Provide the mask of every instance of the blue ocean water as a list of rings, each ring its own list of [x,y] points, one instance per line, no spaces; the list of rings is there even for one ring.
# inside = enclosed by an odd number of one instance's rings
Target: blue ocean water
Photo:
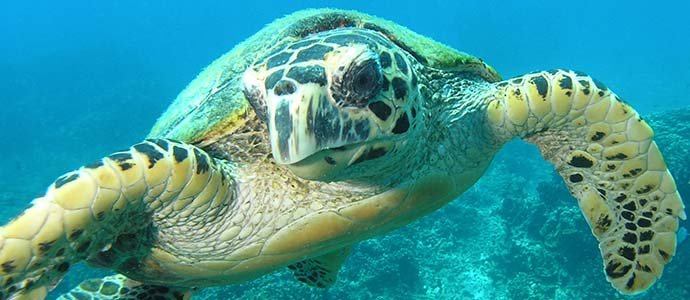
[[[690,5],[684,1],[669,1],[661,3],[580,1],[567,4],[555,1],[428,1],[259,1],[237,4],[230,1],[138,1],[8,2],[0,5],[0,192],[0,221],[4,222],[21,211],[60,174],[142,139],[176,94],[207,64],[276,18],[305,7],[328,7],[354,9],[389,19],[460,50],[482,57],[506,78],[540,69],[569,68],[586,71],[612,88],[643,115],[690,106],[690,22],[686,21]],[[556,224],[562,237],[576,236],[573,230],[588,231],[582,216],[562,207],[577,207],[565,189],[542,183],[558,182],[546,163],[512,163],[502,155],[492,173],[458,203],[389,236],[362,244],[357,255],[350,259],[338,285],[326,293],[301,287],[284,273],[274,276],[283,282],[264,281],[218,290],[204,297],[272,298],[277,297],[339,298],[343,291],[357,289],[348,295],[364,299],[409,297],[458,299],[473,298],[550,298],[569,299],[581,296],[605,299],[619,297],[605,281],[593,236],[570,245],[552,237],[540,222]],[[685,241],[660,283],[642,298],[662,297],[690,299],[690,249]],[[539,198],[539,184],[560,191],[564,202],[522,207],[545,217],[530,224],[520,222],[529,215],[492,219],[493,214],[511,208],[507,202]],[[480,207],[486,189],[496,190],[519,184],[536,187],[520,197],[498,192],[491,196],[499,207],[494,211],[469,205],[474,199]],[[556,264],[500,261],[510,256],[551,255],[570,249]],[[468,219],[482,225],[482,220],[501,223],[483,228],[466,228],[457,224]],[[65,282],[73,285],[92,271],[80,269]],[[538,159],[535,149],[515,143],[511,149],[524,152]],[[491,240],[499,235],[491,226],[517,234],[515,239],[500,235],[501,241]],[[484,254],[470,257],[471,248],[486,242]],[[506,172],[520,178],[508,183],[501,181]],[[559,218],[572,218],[573,228],[557,222]],[[682,154],[683,161],[690,157],[687,153],[666,153],[666,157]],[[408,252],[392,252],[404,245]],[[590,244],[579,253],[580,244]],[[510,269],[490,273],[489,269]]]

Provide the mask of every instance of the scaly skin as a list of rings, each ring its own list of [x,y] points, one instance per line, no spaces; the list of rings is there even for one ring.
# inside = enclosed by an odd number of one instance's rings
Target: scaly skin
[[[67,294],[59,296],[57,300],[136,300],[147,299],[158,300],[162,299],[179,300],[189,300],[192,293],[185,288],[173,288],[162,286],[143,284],[130,280],[122,275],[114,275],[103,278],[87,280],[82,283]]]
[[[0,231],[4,243],[0,253],[12,270],[5,269],[2,280],[15,282],[7,286],[5,294],[32,293],[51,285],[62,277],[71,265],[83,259],[112,268],[134,279],[152,284],[187,287],[227,284],[252,279],[292,262],[330,252],[360,240],[401,226],[432,211],[454,198],[481,174],[481,170],[464,176],[457,184],[443,174],[424,174],[422,178],[387,191],[358,185],[320,184],[293,178],[272,163],[265,161],[236,171],[228,162],[211,159],[198,148],[165,140],[154,140],[133,146],[129,151],[114,154],[103,159],[103,165],[93,164],[59,178],[46,195],[24,214],[11,222]],[[281,190],[282,199],[271,198],[265,187],[285,184],[286,179],[291,190]],[[139,238],[132,235],[150,234],[149,225],[156,228],[155,237]]]
[[[228,132],[200,129],[185,134],[203,133],[202,148],[167,139],[149,140],[60,177],[25,213],[0,229],[0,299],[42,298],[73,264],[83,259],[126,275],[98,281],[99,289],[87,281],[66,297],[113,295],[110,284],[137,288],[137,293],[153,290],[170,299],[186,296],[191,288],[242,282],[289,265],[297,279],[315,287],[329,287],[354,243],[400,227],[435,210],[460,195],[481,176],[500,147],[515,136],[536,144],[564,178],[599,241],[608,280],[622,293],[639,293],[652,285],[674,254],[678,218],[685,218],[682,203],[646,123],[608,89],[585,74],[562,70],[534,73],[495,84],[492,70],[472,72],[479,65],[438,68],[420,61],[419,54],[390,39],[390,35],[361,27],[326,31],[278,44],[267,56],[257,57],[244,75],[246,103],[234,103],[232,115],[221,120]],[[237,69],[222,85],[239,81]],[[345,21],[325,23],[337,26],[351,24]],[[133,297],[125,292],[118,290],[119,296]],[[213,89],[210,97],[222,91]]]
[[[271,161],[265,127],[250,112],[245,130],[221,139],[206,149],[222,160],[209,158],[201,149],[167,140],[157,140],[143,143],[148,147],[135,146],[126,153],[115,154],[104,159],[106,166],[94,165],[83,168],[78,172],[105,173],[126,183],[95,182],[86,176],[72,177],[68,175],[58,180],[56,192],[73,196],[62,203],[67,206],[90,207],[102,202],[83,191],[96,190],[123,192],[130,201],[121,201],[114,209],[94,212],[105,220],[100,224],[117,226],[102,226],[87,217],[80,218],[79,227],[66,231],[73,232],[85,228],[81,235],[85,239],[69,243],[68,233],[58,232],[56,239],[73,246],[58,255],[52,253],[46,257],[32,257],[38,266],[3,275],[13,281],[3,293],[21,295],[45,288],[60,278],[69,265],[85,259],[95,264],[113,269],[133,279],[151,284],[191,287],[225,284],[249,280],[294,262],[337,251],[356,242],[399,227],[435,210],[454,198],[468,187],[481,175],[488,164],[488,160],[471,159],[473,163],[459,170],[457,162],[449,170],[449,162],[428,151],[424,142],[397,153],[396,159],[405,163],[387,171],[397,176],[366,177],[349,183],[341,182],[328,184],[300,179]],[[438,130],[421,124],[409,133],[417,139],[438,142],[448,138],[437,134]],[[439,113],[443,105],[430,102],[419,113],[435,116],[435,124],[443,123]],[[34,252],[29,248],[14,250],[7,247],[0,250],[15,259],[21,256],[31,257]],[[2,234],[8,238],[24,221],[21,217],[6,226]],[[59,219],[43,224],[39,231],[46,231],[61,227]],[[203,185],[209,175],[227,184],[218,190],[214,184]],[[209,165],[208,172],[200,171],[194,160],[200,157]],[[476,143],[475,157],[487,157],[493,154],[482,155],[484,144]],[[26,239],[47,243],[53,239],[26,235]],[[472,136],[470,127],[458,125],[464,136]],[[214,193],[212,205],[199,189]],[[371,161],[362,164],[363,169],[379,163]],[[438,163],[413,167],[428,160]],[[175,154],[179,147],[186,155]],[[186,192],[175,193],[183,185]],[[225,191],[219,197],[215,190]],[[471,155],[461,154],[470,161]]]
[[[645,290],[655,282],[675,253],[678,219],[685,219],[684,207],[673,179],[653,139],[653,131],[637,112],[601,83],[582,73],[562,70],[555,70],[525,75],[498,84],[487,111],[489,122],[498,136],[505,140],[518,136],[539,146],[544,157],[554,164],[575,197],[599,244],[608,281],[618,290],[627,294],[634,294]]]
[[[205,221],[223,213],[233,196],[231,167],[222,162],[216,163],[202,151],[192,146],[160,140],[153,140],[132,146],[128,151],[115,153],[97,162],[61,176],[49,188],[46,195],[33,201],[32,207],[0,229],[0,259],[2,266],[0,273],[3,284],[0,299],[16,293],[20,295],[33,289],[40,290],[53,285],[67,272],[72,264],[84,259],[107,260],[108,248],[123,242],[123,238],[144,233],[151,225],[151,218],[156,218],[162,214],[181,216],[196,216]],[[141,255],[150,250],[140,246],[130,249],[132,256]],[[129,260],[121,260],[124,269]],[[113,267],[120,267],[113,261]]]

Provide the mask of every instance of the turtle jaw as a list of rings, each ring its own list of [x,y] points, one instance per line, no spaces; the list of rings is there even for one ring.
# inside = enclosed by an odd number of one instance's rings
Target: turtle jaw
[[[301,161],[324,150],[333,149],[341,149],[346,146],[355,144],[374,139],[380,135],[380,130],[367,111],[360,108],[339,107],[328,94],[326,90],[317,84],[309,83],[299,85],[293,84],[295,91],[289,95],[272,95],[267,98],[266,107],[266,120],[268,127],[272,153],[276,162],[282,165],[290,165]]]
[[[339,107],[325,91],[314,84],[306,84],[299,87],[292,97],[270,97],[267,104],[267,120],[272,153],[276,163],[285,166],[298,176],[310,180],[330,181],[346,173],[345,169],[366,160],[381,156],[389,151],[393,144],[392,138],[381,134],[381,130],[367,110],[361,108]]]
[[[361,151],[359,146],[346,146],[333,149],[325,149],[312,154],[301,160],[293,163],[285,165],[294,174],[299,177],[309,180],[326,181],[333,181],[336,174],[340,174],[348,167],[355,156]]]
[[[345,107],[336,103],[326,85],[315,82],[299,82],[285,78],[276,83],[276,88],[268,90],[264,87],[265,75],[249,68],[244,75],[245,93],[252,102],[252,106],[267,124],[273,159],[280,165],[304,166],[306,161],[313,162],[316,156],[333,165],[334,158],[338,165],[347,165],[355,154],[362,143],[380,138],[382,133],[375,117],[366,107]]]
[[[344,170],[353,167],[358,167],[361,163],[376,159],[385,155],[392,151],[395,147],[396,141],[392,140],[378,140],[352,144],[330,149],[325,149],[312,154],[297,162],[286,165],[286,167],[299,177],[309,180],[325,181],[326,182],[339,180],[343,177],[351,177]]]

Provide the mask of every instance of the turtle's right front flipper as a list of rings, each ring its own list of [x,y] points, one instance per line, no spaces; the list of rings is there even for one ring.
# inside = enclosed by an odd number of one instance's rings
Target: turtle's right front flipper
[[[32,206],[19,216],[0,229],[0,299],[35,297],[41,297],[58,282],[73,264],[82,260],[92,258],[122,234],[140,233],[151,225],[151,214],[155,210],[170,206],[178,212],[197,208],[201,206],[214,207],[231,200],[233,183],[229,166],[212,159],[200,149],[193,146],[167,140],[149,140],[133,146],[127,150],[115,153],[101,160],[59,177],[49,188],[45,196],[35,199]]]
[[[679,219],[686,219],[684,207],[674,181],[653,138],[653,131],[636,111],[600,82],[583,73],[564,70],[553,70],[529,74],[496,84],[487,109],[487,118],[496,136],[505,141],[517,136],[537,145],[546,159],[553,163],[575,197],[599,244],[608,281],[622,293],[633,294],[645,291],[660,277],[665,265],[671,261],[676,249],[676,233]]]

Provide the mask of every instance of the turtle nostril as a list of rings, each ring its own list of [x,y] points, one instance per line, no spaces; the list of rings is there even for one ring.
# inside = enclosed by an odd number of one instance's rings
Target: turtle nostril
[[[281,81],[277,82],[274,88],[274,94],[280,96],[285,95],[289,95],[295,92],[296,88],[295,84],[291,81],[287,80],[279,80]]]

